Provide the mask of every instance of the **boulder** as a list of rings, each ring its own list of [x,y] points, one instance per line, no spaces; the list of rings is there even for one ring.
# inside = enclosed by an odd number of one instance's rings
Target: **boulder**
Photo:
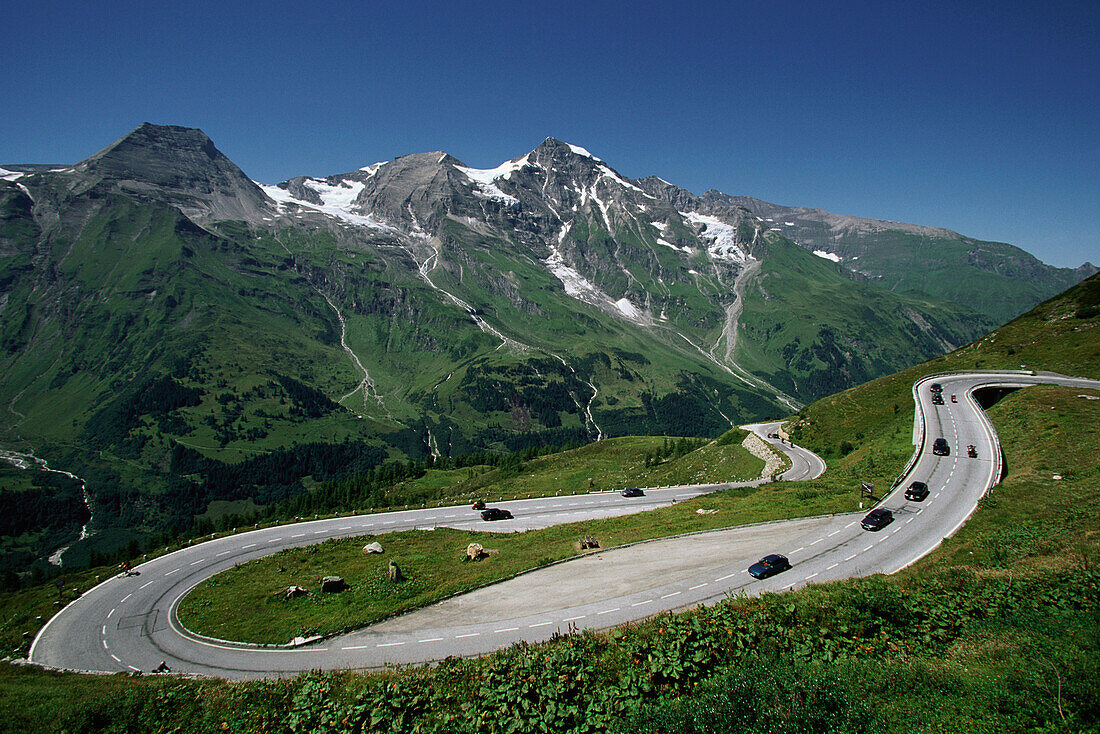
[[[321,591],[325,593],[338,592],[344,590],[346,587],[346,583],[342,577],[336,576],[325,576],[321,582]]]
[[[392,560],[389,563],[388,572],[389,580],[393,582],[398,582],[404,580],[404,577],[398,565]]]
[[[362,550],[364,554],[380,554],[384,552],[382,545],[376,541],[364,546]]]
[[[468,545],[466,549],[466,555],[469,560],[477,560],[484,555],[484,549],[482,545],[475,542]]]

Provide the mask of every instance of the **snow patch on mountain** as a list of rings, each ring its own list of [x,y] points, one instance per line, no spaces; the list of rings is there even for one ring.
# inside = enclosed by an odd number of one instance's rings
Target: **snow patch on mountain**
[[[342,180],[336,184],[332,184],[324,180],[316,179],[308,179],[303,182],[304,186],[312,190],[318,194],[326,207],[350,212],[350,208],[355,199],[362,191],[365,185],[363,182],[356,181]]]
[[[586,149],[580,146],[566,143],[567,147],[569,147],[571,151],[578,155],[584,156],[597,161],[602,162],[602,160],[592,154]]]
[[[359,170],[367,173],[369,177],[375,175],[382,166],[386,165],[389,161],[380,161],[361,168]]]
[[[667,241],[662,238],[658,237],[656,240],[657,243],[678,251],[690,254],[692,253],[692,248],[685,246],[678,246],[671,243]]]
[[[283,208],[290,204],[322,213],[354,225],[390,233],[401,233],[397,229],[368,215],[362,215],[350,210],[351,204],[363,187],[362,182],[341,181],[341,185],[333,185],[321,180],[310,179],[303,184],[317,192],[325,204],[319,205],[293,197],[290,192],[277,186],[256,183],[267,196],[275,202],[278,207]]]
[[[600,165],[599,169],[601,176],[605,176],[613,180],[626,188],[632,189],[652,199],[657,198],[645,192],[637,186],[627,181],[619,176],[606,165]]]
[[[6,169],[0,168],[0,179],[10,181],[14,181],[24,175],[22,172],[10,171]]]
[[[455,166],[455,169],[461,172],[475,184],[478,189],[477,193],[487,198],[499,200],[511,205],[518,203],[518,199],[505,193],[496,185],[495,181],[502,178],[508,180],[513,172],[529,165],[529,154],[513,161],[507,161],[494,169],[477,169],[460,166]]]
[[[638,309],[625,297],[615,301],[586,278],[574,268],[565,263],[563,254],[557,246],[550,245],[551,255],[542,261],[549,271],[562,282],[565,292],[571,297],[602,309],[616,313],[635,323],[644,325],[652,322],[646,313]],[[558,242],[562,243],[567,235],[568,225],[559,233]]]
[[[712,258],[732,261],[740,264],[744,264],[752,259],[736,242],[736,228],[712,216],[703,215],[693,212],[680,212],[681,216],[693,224],[705,227],[699,235],[703,239],[710,240],[712,244],[707,249]]]
[[[841,258],[842,259],[839,255],[822,250],[814,250],[813,253],[815,256],[832,261],[837,263],[841,262]]]
[[[650,225],[659,230],[662,234],[666,232],[668,228],[668,224],[664,222],[652,221],[654,222],[650,222]]]
[[[635,307],[628,299],[624,297],[615,302],[614,304],[621,314],[630,320],[640,322],[644,320],[644,314]]]

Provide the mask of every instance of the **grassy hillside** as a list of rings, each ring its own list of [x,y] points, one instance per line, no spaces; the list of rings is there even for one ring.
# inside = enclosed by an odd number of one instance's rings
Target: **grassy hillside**
[[[812,400],[926,360],[968,342],[997,323],[957,302],[951,303],[927,296],[889,292],[875,285],[850,280],[836,264],[813,255],[775,234],[763,237],[761,273],[746,288],[736,354],[740,364],[790,394]]]

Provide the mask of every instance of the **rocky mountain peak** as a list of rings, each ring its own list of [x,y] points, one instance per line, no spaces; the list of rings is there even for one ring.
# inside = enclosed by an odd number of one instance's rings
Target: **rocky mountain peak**
[[[235,219],[255,221],[268,213],[270,204],[262,192],[237,166],[218,150],[210,138],[200,129],[169,125],[158,125],[146,122],[115,142],[73,167],[78,179],[74,194],[96,188],[127,195],[138,199],[175,206],[190,218],[209,221]]]

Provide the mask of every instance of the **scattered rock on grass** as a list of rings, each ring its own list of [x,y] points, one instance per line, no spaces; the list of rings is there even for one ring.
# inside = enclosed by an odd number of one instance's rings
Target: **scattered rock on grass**
[[[321,582],[321,591],[325,593],[338,592],[344,590],[347,586],[345,581],[342,577],[336,576],[325,576]]]

